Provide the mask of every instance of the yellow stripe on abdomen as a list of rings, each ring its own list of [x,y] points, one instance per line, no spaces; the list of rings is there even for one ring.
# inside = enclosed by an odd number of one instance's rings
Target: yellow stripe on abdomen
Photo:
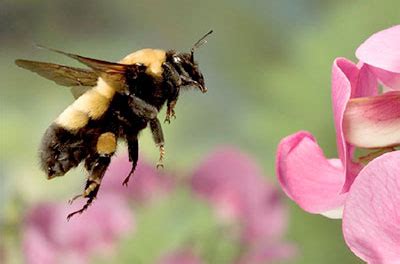
[[[105,112],[106,112],[115,93],[115,90],[106,83],[100,78],[99,78],[97,86],[88,91],[78,98],[76,101],[63,111],[55,121],[55,123],[68,130],[73,132],[82,128],[87,125],[90,119],[95,120],[101,118]]]
[[[92,89],[87,92],[78,98],[72,105],[73,108],[88,115],[90,118],[95,120],[101,117],[108,108],[110,101],[105,97],[100,94],[94,89]]]
[[[89,118],[87,114],[83,112],[77,110],[72,106],[74,105],[71,105],[65,109],[58,117],[55,121],[56,124],[70,131],[73,131],[78,130],[83,127],[87,125]]]

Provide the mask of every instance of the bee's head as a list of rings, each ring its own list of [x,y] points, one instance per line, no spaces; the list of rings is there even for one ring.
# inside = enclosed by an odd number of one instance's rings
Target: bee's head
[[[212,30],[206,34],[198,41],[194,45],[189,53],[174,53],[172,56],[172,63],[179,74],[182,81],[182,86],[193,86],[197,88],[204,93],[207,92],[207,88],[205,86],[204,79],[203,75],[200,70],[198,64],[194,59],[194,53],[196,49],[207,42],[205,38],[213,32]]]

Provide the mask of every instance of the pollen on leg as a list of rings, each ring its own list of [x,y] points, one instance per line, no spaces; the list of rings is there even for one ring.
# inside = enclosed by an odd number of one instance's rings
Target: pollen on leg
[[[88,197],[92,191],[93,192],[99,185],[99,184],[95,182],[94,182],[90,184],[85,190],[83,194],[84,197]]]
[[[101,180],[100,179],[92,176],[91,175],[88,179],[89,181],[97,183],[99,186],[101,182]]]
[[[110,132],[107,132],[100,135],[97,141],[96,149],[98,154],[103,155],[110,155],[114,153],[116,149],[117,145],[117,143],[116,138],[114,134]]]

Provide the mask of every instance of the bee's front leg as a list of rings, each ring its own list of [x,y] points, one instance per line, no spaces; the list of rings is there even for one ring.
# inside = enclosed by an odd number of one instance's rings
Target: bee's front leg
[[[170,123],[171,119],[171,117],[175,119],[176,117],[174,109],[176,105],[178,99],[179,93],[179,88],[183,85],[182,76],[171,64],[166,62],[163,65],[164,72],[166,81],[171,88],[171,94],[167,102],[167,111],[164,123]],[[184,71],[183,67],[181,70]]]
[[[167,111],[166,116],[164,122],[165,123],[170,123],[171,121],[171,117],[175,119],[176,119],[176,117],[174,109],[176,105],[177,101],[177,98],[173,100],[172,101],[168,100],[167,105]]]

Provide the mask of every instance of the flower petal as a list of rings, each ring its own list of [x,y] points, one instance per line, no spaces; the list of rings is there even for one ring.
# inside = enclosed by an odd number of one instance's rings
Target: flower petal
[[[356,87],[352,89],[352,94],[351,98],[373,96],[378,94],[378,80],[376,75],[374,71],[375,68],[367,64],[360,62],[356,65],[359,69],[359,74],[358,78],[357,85]]]
[[[348,103],[344,118],[344,131],[346,140],[353,145],[365,148],[374,148],[397,145],[400,144],[400,92],[390,92],[377,96],[353,99]]]
[[[343,58],[339,58],[334,61],[332,69],[332,100],[334,119],[336,134],[336,139],[339,158],[344,166],[346,178],[342,188],[342,192],[347,192],[358,172],[358,166],[352,162],[352,156],[354,149],[354,147],[348,144],[345,140],[343,129],[343,118],[347,104],[351,97],[358,97],[365,94],[362,89],[357,89],[360,75],[360,69],[353,63]],[[369,86],[368,91],[372,92]],[[367,78],[363,78],[364,81]]]
[[[321,213],[321,215],[322,215],[328,218],[335,219],[342,219],[343,215],[343,211],[344,207],[342,206],[339,207],[335,209],[332,209],[332,210]]]
[[[360,173],[354,182],[345,204],[343,223],[343,231],[346,242],[352,251],[358,256],[369,263],[400,263],[400,187],[400,151],[397,151],[385,154],[371,161]]]
[[[345,180],[345,174],[343,169],[334,165],[327,159],[311,134],[307,132],[301,131],[283,139],[280,143],[278,147],[276,168],[279,181],[285,193],[302,208],[306,211],[313,213],[321,213],[338,208],[343,205],[346,195],[341,193],[342,187]]]
[[[356,52],[356,55],[358,59],[368,64],[378,68],[393,72],[400,73],[400,50],[399,46],[400,40],[400,24],[390,28],[376,33],[370,37],[361,45],[359,47]]]

